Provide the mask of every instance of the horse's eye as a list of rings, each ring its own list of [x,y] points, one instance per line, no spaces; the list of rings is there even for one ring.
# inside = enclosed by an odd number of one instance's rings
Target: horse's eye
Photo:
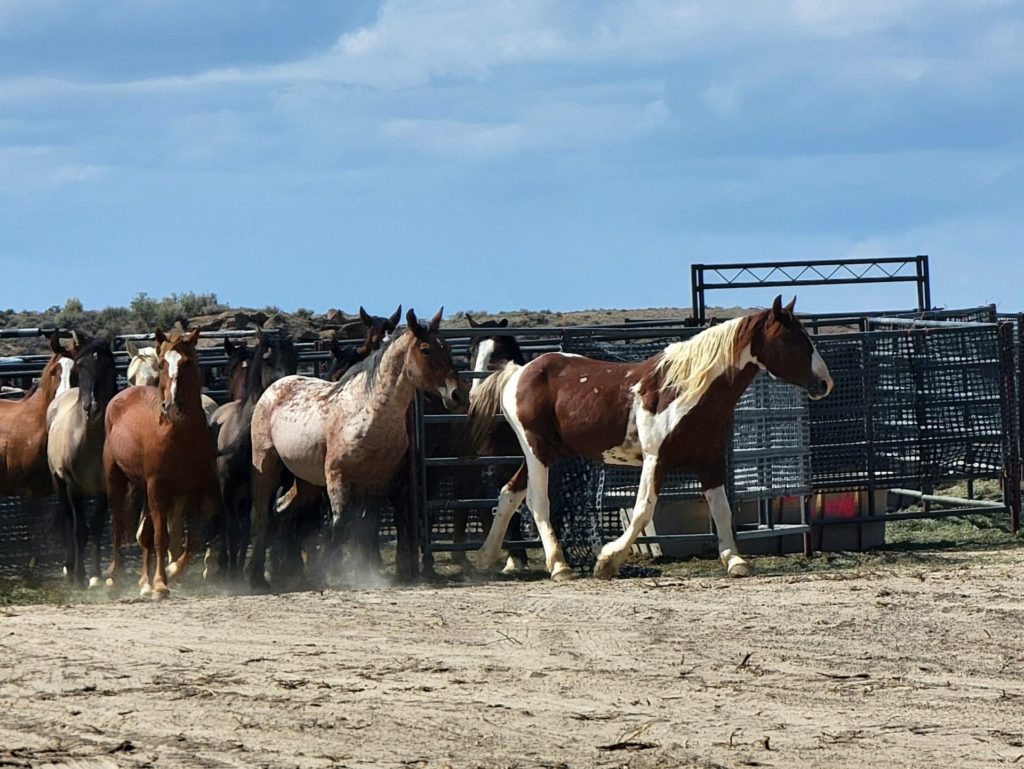
[[[431,350],[430,346],[426,345],[424,345],[419,348],[422,355],[429,355],[431,354]]]

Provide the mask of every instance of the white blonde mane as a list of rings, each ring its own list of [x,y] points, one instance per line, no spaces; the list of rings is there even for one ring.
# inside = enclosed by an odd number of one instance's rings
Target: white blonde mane
[[[735,339],[743,318],[737,318],[709,328],[687,340],[670,344],[665,349],[657,367],[663,376],[664,388],[674,388],[682,395],[703,393],[715,378],[723,373],[730,377],[737,362],[737,351],[735,347]]]
[[[137,350],[136,354],[132,356],[127,372],[127,380],[130,385],[156,385],[159,380],[159,360],[156,348],[152,347],[145,347]]]

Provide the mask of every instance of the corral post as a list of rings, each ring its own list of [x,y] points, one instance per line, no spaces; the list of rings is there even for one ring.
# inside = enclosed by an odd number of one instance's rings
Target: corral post
[[[1021,465],[1020,460],[1018,426],[1016,410],[1018,393],[1015,378],[1016,360],[1013,327],[1011,323],[999,323],[998,332],[1000,346],[1004,433],[1003,492],[1005,504],[1010,512],[1011,530],[1016,534],[1019,528],[1021,501]]]
[[[396,546],[396,573],[402,581],[411,581],[419,577],[419,552],[420,548],[419,537],[419,493],[416,473],[418,450],[418,442],[416,438],[416,424],[415,405],[410,405],[406,417],[406,425],[408,440],[408,449],[406,453],[406,466],[403,470],[406,474],[407,486],[405,504],[400,506],[405,510],[395,509],[396,516],[402,515],[405,520],[395,522],[398,535]]]

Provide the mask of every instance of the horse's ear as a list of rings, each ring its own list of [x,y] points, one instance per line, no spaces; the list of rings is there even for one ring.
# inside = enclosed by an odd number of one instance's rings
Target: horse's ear
[[[400,303],[395,312],[387,319],[391,325],[391,329],[394,330],[397,326],[400,321],[402,307]]]
[[[265,342],[265,335],[262,327],[258,327],[256,331],[257,342],[257,346],[262,346]]]
[[[371,316],[366,312],[362,305],[359,308],[359,316],[362,322],[365,326],[370,327],[373,321]]]
[[[130,357],[134,358],[138,357],[139,353],[138,348],[132,340],[126,338],[125,343],[125,348]]]
[[[200,330],[198,327],[194,327],[184,336],[184,340],[189,344],[194,345],[198,339],[200,334]]]
[[[55,354],[61,355],[67,352],[60,342],[59,331],[55,329],[50,336],[49,341],[50,350]]]
[[[504,318],[499,321],[498,326],[504,328],[508,327],[509,323],[509,322],[508,318]]]
[[[236,347],[229,338],[225,337],[223,341],[223,347],[226,354],[230,357],[235,351]]]
[[[796,298],[795,295],[792,299],[785,307],[786,312],[792,314],[795,306]]]
[[[157,343],[158,348],[167,341],[167,339],[163,332],[161,328],[158,327],[155,332],[154,336]]]
[[[432,318],[429,323],[428,328],[430,333],[436,333],[439,329],[443,315],[443,305]]]
[[[781,294],[776,296],[772,306],[772,313],[775,318],[779,318],[782,313],[782,299]]]
[[[410,308],[406,314],[406,319],[409,330],[413,333],[416,338],[421,340],[425,338],[425,333],[421,326],[413,308]]]
[[[342,349],[340,344],[337,339],[332,339],[330,342],[330,352],[333,358],[340,360],[342,357]]]
[[[479,327],[479,324],[467,312],[465,315],[470,327],[475,329]]]

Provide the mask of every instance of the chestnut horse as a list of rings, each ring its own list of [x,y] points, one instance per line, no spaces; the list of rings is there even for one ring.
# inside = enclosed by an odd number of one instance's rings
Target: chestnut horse
[[[250,357],[242,370],[246,373],[245,387],[241,396],[219,407],[213,416],[212,423],[216,431],[217,467],[225,514],[225,529],[219,565],[231,576],[239,576],[248,542],[251,504],[251,444],[250,429],[253,411],[260,397],[270,384],[285,376],[295,374],[298,366],[298,355],[294,345],[288,337],[277,334],[266,334],[261,330],[257,330],[257,346],[252,350],[237,344],[233,350],[247,349]]]
[[[369,315],[361,305],[359,309],[359,315],[364,331],[363,344],[357,348],[341,345],[337,339],[332,340],[330,348],[332,359],[328,375],[329,381],[338,381],[348,369],[365,359],[387,341],[395,332],[401,316],[401,304],[389,318]]]
[[[156,347],[139,348],[130,340],[126,340],[125,345],[130,358],[127,374],[128,385],[135,385],[158,386],[160,379],[160,358]],[[219,404],[204,392],[201,396],[203,410],[209,424]]]
[[[158,598],[168,594],[167,577],[182,573],[196,544],[196,530],[220,514],[220,501],[215,469],[215,454],[200,396],[201,378],[195,347],[199,329],[166,337],[159,328],[156,333],[160,366],[159,386],[131,386],[114,397],[107,408],[103,459],[109,499],[114,550],[109,573],[111,583],[120,575],[120,549],[135,521],[134,492],[145,492],[147,504],[137,535],[143,551],[142,573],[139,582],[141,595],[153,592]],[[199,511],[207,520],[190,525],[185,537],[186,513],[190,511]],[[150,558],[155,558],[155,576],[151,583],[149,567]],[[168,567],[164,561],[169,549],[175,561]]]
[[[75,382],[74,357],[77,348],[74,340],[71,349],[61,346],[58,332],[54,331],[49,340],[52,356],[43,369],[38,382],[19,400],[0,399],[0,495],[37,497],[50,495],[53,489],[46,458],[47,429],[46,410],[55,397],[71,388]]]
[[[37,384],[20,400],[0,400],[0,495],[28,497],[34,524],[41,514],[40,500],[52,493],[53,488],[46,456],[47,434],[46,412],[49,405],[58,393],[67,390],[72,383],[75,346],[68,350],[61,345],[58,332],[54,331],[49,340],[52,356],[44,368]],[[31,569],[42,543],[37,542],[33,544],[34,553],[28,563]]]
[[[333,547],[340,541],[340,530],[351,500],[374,500],[386,492],[408,448],[407,413],[416,390],[439,393],[448,406],[456,406],[463,397],[448,345],[438,334],[442,313],[440,309],[426,327],[421,326],[413,310],[408,310],[408,330],[394,338],[335,383],[298,375],[282,378],[271,385],[257,403],[251,426],[253,477],[253,552],[250,579],[254,589],[265,589],[264,564],[271,502],[286,468],[296,481],[276,505],[277,513],[287,513],[292,506],[316,503],[326,486],[332,513]],[[396,517],[400,550],[412,541],[403,516]]]
[[[55,398],[47,410],[48,435],[47,455],[65,526],[65,568],[68,579],[81,586],[85,580],[85,550],[91,533],[93,540],[93,570],[88,587],[100,585],[100,543],[104,519],[107,513],[106,488],[102,462],[102,454],[105,435],[104,418],[106,407],[117,391],[116,363],[108,339],[80,340],[74,363],[80,384]],[[95,501],[91,521],[86,520],[85,497],[93,497]]]
[[[526,460],[501,491],[494,522],[478,555],[477,568],[486,569],[496,560],[509,518],[526,497],[544,545],[547,569],[554,580],[572,576],[549,520],[548,470],[559,457],[578,456],[611,464],[642,466],[639,489],[630,525],[620,537],[602,547],[593,575],[603,578],[615,577],[635,540],[651,520],[664,473],[676,469],[695,469],[717,530],[719,557],[730,576],[749,576],[750,566],[739,554],[733,537],[731,511],[726,494],[726,450],[736,402],[761,370],[806,390],[813,400],[827,396],[834,386],[826,365],[793,311],[795,299],[783,308],[779,296],[770,309],[713,326],[689,340],[668,345],[662,352],[640,363],[612,363],[564,353],[546,353],[522,367],[511,363],[480,385],[473,409],[479,418],[496,412],[499,405],[517,434]]]

